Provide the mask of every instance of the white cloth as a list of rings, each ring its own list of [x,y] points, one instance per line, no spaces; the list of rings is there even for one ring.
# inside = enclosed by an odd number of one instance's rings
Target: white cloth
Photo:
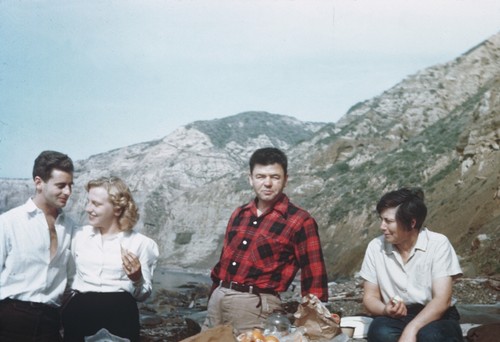
[[[60,211],[55,223],[55,228],[57,235],[58,245],[56,254],[52,260],[50,256],[50,237],[48,224],[42,210],[37,207],[30,198],[25,204],[7,211],[0,216],[0,299],[11,298],[26,301],[45,303],[55,307],[59,306],[67,283],[67,266],[71,255],[69,250],[72,232],[75,226],[73,221]]]
[[[424,227],[419,233],[417,241],[406,264],[404,264],[401,256],[392,244],[386,242],[383,236],[377,237],[370,242],[367,248],[360,272],[360,276],[366,280],[379,286],[384,303],[388,303],[391,298],[397,295],[401,297],[406,304],[421,304],[426,305],[432,298],[432,281],[440,277],[461,275],[462,273],[456,253],[447,237],[442,234],[430,231]]]
[[[152,291],[152,278],[159,254],[156,242],[149,238],[133,230],[121,232],[109,239],[103,239],[100,230],[88,225],[78,229],[74,235],[71,248],[75,264],[75,271],[70,280],[70,287],[81,292],[121,292],[126,291],[132,294],[136,300],[142,301],[148,298]],[[140,259],[143,279],[135,283],[130,280],[123,269],[121,255],[121,247],[135,254]]]

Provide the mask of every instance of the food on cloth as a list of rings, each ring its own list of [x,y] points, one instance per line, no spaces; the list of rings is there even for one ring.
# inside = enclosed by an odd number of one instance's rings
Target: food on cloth
[[[260,329],[255,329],[251,331],[248,331],[237,336],[237,341],[240,342],[279,342],[279,339],[276,337],[271,335],[265,336],[264,335]]]

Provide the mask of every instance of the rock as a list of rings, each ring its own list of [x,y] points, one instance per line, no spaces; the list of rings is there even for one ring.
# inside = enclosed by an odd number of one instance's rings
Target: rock
[[[186,318],[185,320],[187,327],[187,333],[191,336],[198,334],[200,331],[201,333],[201,326],[195,321],[189,318]]]
[[[163,320],[161,316],[154,314],[141,314],[140,318],[140,322],[141,326],[146,327],[153,327],[161,325],[163,322]]]
[[[498,292],[499,290],[500,292],[500,275],[496,275],[488,279],[487,282],[488,287],[489,287],[494,290]]]

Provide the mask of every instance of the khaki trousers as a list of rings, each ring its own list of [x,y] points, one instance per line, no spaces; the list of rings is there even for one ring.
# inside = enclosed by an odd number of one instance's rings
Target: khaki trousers
[[[213,292],[208,303],[207,315],[201,331],[220,325],[231,324],[237,334],[256,328],[263,329],[267,318],[274,310],[282,310],[281,301],[279,297],[271,294],[260,294],[261,305],[259,307],[259,295],[240,292],[230,289],[218,286]]]

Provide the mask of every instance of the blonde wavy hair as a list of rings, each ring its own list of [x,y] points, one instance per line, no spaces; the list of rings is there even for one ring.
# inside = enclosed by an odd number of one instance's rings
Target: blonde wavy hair
[[[91,180],[86,184],[85,188],[87,192],[92,188],[99,187],[105,188],[114,207],[120,209],[120,215],[118,219],[120,230],[125,231],[131,230],[135,225],[139,219],[139,215],[138,208],[132,196],[130,189],[123,180],[114,176],[109,177],[102,177],[97,179]]]

